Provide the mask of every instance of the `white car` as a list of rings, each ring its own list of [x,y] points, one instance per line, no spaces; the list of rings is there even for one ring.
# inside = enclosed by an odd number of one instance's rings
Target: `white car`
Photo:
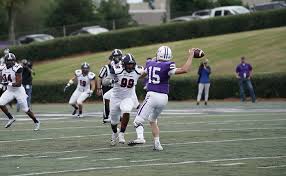
[[[75,35],[88,34],[94,35],[106,32],[110,31],[109,30],[100,26],[90,26],[88,27],[84,27],[79,30],[72,33],[71,34],[71,35]]]
[[[246,8],[242,6],[222,6],[224,7],[219,7],[212,9],[211,10],[210,17],[225,16],[233,15],[246,14],[251,12]]]
[[[202,10],[196,11],[192,13],[192,16],[196,17],[200,17],[200,19],[203,19],[210,18],[211,10],[212,9],[206,9]]]
[[[30,34],[32,35],[28,35],[22,36],[17,39],[17,43],[21,45],[22,44],[27,44],[35,42],[42,42],[50,40],[53,40],[54,38],[53,36],[46,34]]]

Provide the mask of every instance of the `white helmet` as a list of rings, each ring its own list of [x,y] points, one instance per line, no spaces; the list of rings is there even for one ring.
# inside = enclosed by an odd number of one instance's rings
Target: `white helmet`
[[[158,61],[159,60],[168,61],[172,59],[172,53],[171,49],[167,46],[162,46],[158,49],[156,57]]]

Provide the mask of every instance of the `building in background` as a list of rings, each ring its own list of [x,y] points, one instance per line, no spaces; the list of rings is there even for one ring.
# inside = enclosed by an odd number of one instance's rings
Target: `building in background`
[[[129,12],[132,17],[138,24],[143,25],[157,25],[167,21],[169,21],[170,17],[169,12],[170,14],[169,5],[170,0],[152,0],[148,2],[146,2],[146,1],[138,3],[129,3]],[[132,0],[130,0],[126,2],[134,1]]]

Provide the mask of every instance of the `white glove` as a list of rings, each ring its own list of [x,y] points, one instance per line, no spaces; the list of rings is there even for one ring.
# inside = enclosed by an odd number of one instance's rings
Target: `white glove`
[[[88,96],[91,97],[93,93],[93,90],[91,90],[88,92]]]

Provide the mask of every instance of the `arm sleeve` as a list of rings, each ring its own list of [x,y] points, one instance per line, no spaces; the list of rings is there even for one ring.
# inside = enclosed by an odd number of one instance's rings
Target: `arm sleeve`
[[[22,73],[23,72],[23,68],[22,67],[20,68],[15,72],[18,73]]]
[[[240,71],[239,64],[236,68],[236,73],[239,73]]]
[[[107,70],[105,66],[103,67],[102,67],[99,73],[98,77],[102,79],[106,74]]]
[[[175,63],[171,63],[170,65],[170,69],[168,73],[169,76],[174,75],[175,75],[176,69],[177,69]]]
[[[252,71],[252,67],[249,63],[249,71]]]

